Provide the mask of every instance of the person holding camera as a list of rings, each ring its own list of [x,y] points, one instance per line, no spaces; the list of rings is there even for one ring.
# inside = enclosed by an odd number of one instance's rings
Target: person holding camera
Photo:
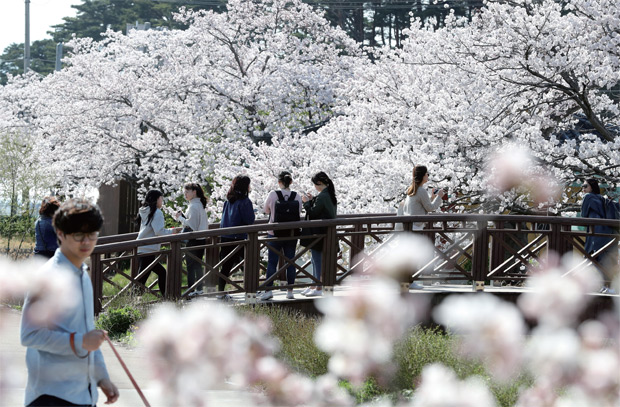
[[[202,231],[208,229],[208,222],[206,210],[207,199],[201,186],[196,183],[187,183],[184,187],[184,197],[189,203],[186,214],[178,210],[174,218],[183,225],[183,232]],[[203,247],[202,249],[189,250],[186,255],[187,275],[188,287],[191,288],[203,275],[203,268],[202,261],[205,251]],[[192,239],[188,240],[186,247],[200,246],[205,244],[205,238],[200,239]],[[197,284],[190,296],[200,295],[203,294],[203,282]]]
[[[445,192],[441,189],[434,189],[430,197],[427,191],[423,186],[428,182],[429,174],[426,166],[418,165],[413,168],[413,179],[411,184],[406,191],[407,196],[403,204],[402,211],[402,215],[424,215],[437,209],[441,206],[441,202]],[[415,222],[412,227],[413,230],[422,230],[424,227],[424,222]]]
[[[322,219],[332,219],[336,218],[337,212],[337,199],[334,185],[332,181],[325,172],[322,171],[315,174],[311,180],[318,194],[314,197],[311,193],[303,194],[302,199],[303,205],[309,220]],[[321,280],[323,239],[311,247],[311,259],[314,277],[319,281]],[[301,294],[308,297],[321,296],[323,295],[322,287],[318,285],[306,288]],[[313,231],[318,234],[324,234],[327,228],[317,228]]]

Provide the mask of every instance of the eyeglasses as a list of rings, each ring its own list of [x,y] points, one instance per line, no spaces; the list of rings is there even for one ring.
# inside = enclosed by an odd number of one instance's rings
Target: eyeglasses
[[[99,232],[92,232],[88,233],[79,232],[75,233],[69,234],[75,242],[84,242],[85,238],[91,241],[96,241],[99,235]]]

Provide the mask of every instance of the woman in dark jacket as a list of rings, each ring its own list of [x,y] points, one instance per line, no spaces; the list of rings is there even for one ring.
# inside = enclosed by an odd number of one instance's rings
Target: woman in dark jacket
[[[316,190],[320,193],[315,197],[310,194],[304,195],[302,199],[308,220],[323,219],[335,219],[337,211],[337,200],[335,190],[333,183],[325,172],[320,172],[311,177]],[[313,270],[315,278],[320,281],[322,268],[322,241],[311,247],[311,254]],[[308,288],[301,293],[308,297],[319,296],[323,296],[322,286],[316,286]],[[317,230],[316,233],[325,233],[324,228],[320,228],[324,230]]]
[[[58,245],[56,233],[52,224],[52,218],[57,209],[59,208],[60,203],[55,196],[48,196],[43,199],[39,212],[39,217],[35,223],[35,242],[34,254],[49,258],[53,257]]]
[[[581,217],[586,218],[590,218],[605,219],[604,199],[600,194],[600,188],[596,179],[587,179],[582,186],[582,189],[585,194],[581,209]],[[612,250],[616,247],[613,245],[597,256],[595,260],[604,266],[600,270],[603,274],[606,281],[604,286],[601,291],[605,293],[609,291],[608,285],[615,276],[608,274],[606,269],[615,267],[611,264],[606,264],[614,261],[610,259],[614,257]],[[584,249],[586,253],[591,254],[596,252],[609,243],[614,238],[603,236],[587,236]],[[594,226],[594,233],[611,234],[617,233],[611,227],[605,226]]]
[[[250,179],[248,176],[241,175],[234,177],[227,195],[227,199],[224,204],[220,227],[221,228],[254,224],[255,219],[255,215],[252,203],[248,196],[250,191]],[[234,266],[244,259],[244,251],[240,250],[223,264],[220,272],[227,277],[230,276],[231,271]],[[247,239],[247,233],[221,235],[221,243],[228,243],[237,241]],[[236,248],[236,245],[232,244],[221,247],[220,256],[221,261]],[[219,279],[218,288],[220,292],[224,291],[226,282],[221,276]],[[230,295],[226,294],[217,298],[228,301],[231,299]]]

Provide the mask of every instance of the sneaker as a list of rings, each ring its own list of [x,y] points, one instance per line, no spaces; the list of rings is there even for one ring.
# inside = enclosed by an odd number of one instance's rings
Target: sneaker
[[[232,302],[233,300],[233,298],[228,294],[224,294],[226,295],[217,296],[216,298],[221,301],[226,302]]]
[[[291,290],[290,288],[287,292],[286,298],[291,300],[295,298],[294,295],[292,288]]]
[[[602,287],[599,293],[613,295],[617,294],[616,293],[616,292],[613,288],[607,287]]]
[[[316,297],[321,296],[323,295],[323,291],[321,290],[314,289],[312,290],[306,294],[306,297]]]
[[[273,294],[272,291],[265,291],[263,294],[257,297],[260,301],[264,301],[269,300],[273,298]]]
[[[409,289],[420,290],[421,290],[425,287],[424,286],[419,284],[415,282],[412,282],[409,287]]]

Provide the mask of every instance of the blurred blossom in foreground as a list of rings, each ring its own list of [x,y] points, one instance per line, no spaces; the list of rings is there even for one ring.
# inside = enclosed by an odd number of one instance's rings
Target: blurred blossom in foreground
[[[23,299],[27,293],[38,301],[32,304],[28,317],[33,323],[45,326],[57,316],[73,306],[76,300],[75,289],[70,283],[72,281],[70,271],[60,270],[44,273],[40,271],[45,261],[36,257],[21,261],[16,261],[0,256],[0,302]],[[21,383],[19,375],[21,368],[14,368],[12,360],[4,355],[0,355],[0,401],[2,401],[3,388],[14,387],[16,383]],[[4,328],[2,314],[5,310],[0,305],[0,331]],[[24,361],[20,361],[20,366]]]
[[[312,404],[321,405],[351,405],[350,399],[346,393],[338,387],[335,379],[323,378],[315,381],[291,372],[289,368],[273,357],[278,348],[277,340],[271,336],[271,325],[269,319],[260,317],[252,318],[239,316],[232,308],[217,303],[206,302],[193,304],[181,310],[168,305],[160,306],[140,330],[140,337],[145,346],[155,379],[160,385],[169,406],[204,406],[203,390],[221,388],[227,380],[245,387],[256,386],[264,387],[265,401],[261,394],[257,394],[257,403],[288,406]]]
[[[523,294],[519,298],[518,304],[526,317],[536,320],[540,324],[558,327],[564,326],[574,323],[587,304],[585,296],[596,291],[602,284],[599,274],[593,268],[583,269],[565,275],[567,270],[571,270],[579,260],[568,253],[559,263],[557,256],[550,256],[546,263],[542,264],[540,270],[535,271],[526,282],[526,287],[532,290]]]
[[[476,358],[483,360],[486,366],[494,376],[503,381],[509,380],[520,372],[522,354],[521,349],[525,340],[526,326],[517,307],[510,303],[501,300],[491,294],[483,294],[477,293],[468,295],[452,295],[446,298],[433,313],[434,319],[456,333],[463,335],[460,351],[463,356]]]
[[[329,297],[316,302],[317,308],[324,313],[324,319],[315,332],[315,340],[318,347],[331,355],[328,366],[331,373],[339,377],[350,380],[354,385],[361,385],[370,374],[376,375],[379,380],[388,378],[394,365],[391,361],[394,342],[400,339],[410,326],[417,323],[426,310],[426,303],[410,296],[406,298],[400,295],[398,282],[387,279],[378,278],[362,288],[356,285],[347,296]]]
[[[561,194],[561,189],[552,177],[540,174],[544,170],[537,166],[529,150],[518,145],[510,144],[505,146],[499,151],[495,155],[486,165],[486,170],[489,175],[489,185],[500,194],[516,188],[529,193],[535,203],[539,204],[557,201]]]
[[[56,316],[73,306],[76,300],[75,291],[77,287],[73,287],[70,271],[62,269],[44,273],[40,271],[45,262],[37,257],[19,262],[12,261],[4,257],[0,257],[0,299],[22,298],[27,294],[36,301],[31,304],[29,318],[33,323],[45,325]]]
[[[462,381],[458,380],[456,374],[450,369],[440,364],[432,364],[425,367],[422,372],[421,382],[414,395],[410,407],[492,407],[496,406],[494,397],[483,381],[477,377],[470,377]]]
[[[434,246],[428,238],[410,233],[398,233],[393,235],[391,241],[386,245],[376,254],[372,268],[374,274],[391,278],[397,281],[409,282],[413,274],[433,260],[434,252]]]

